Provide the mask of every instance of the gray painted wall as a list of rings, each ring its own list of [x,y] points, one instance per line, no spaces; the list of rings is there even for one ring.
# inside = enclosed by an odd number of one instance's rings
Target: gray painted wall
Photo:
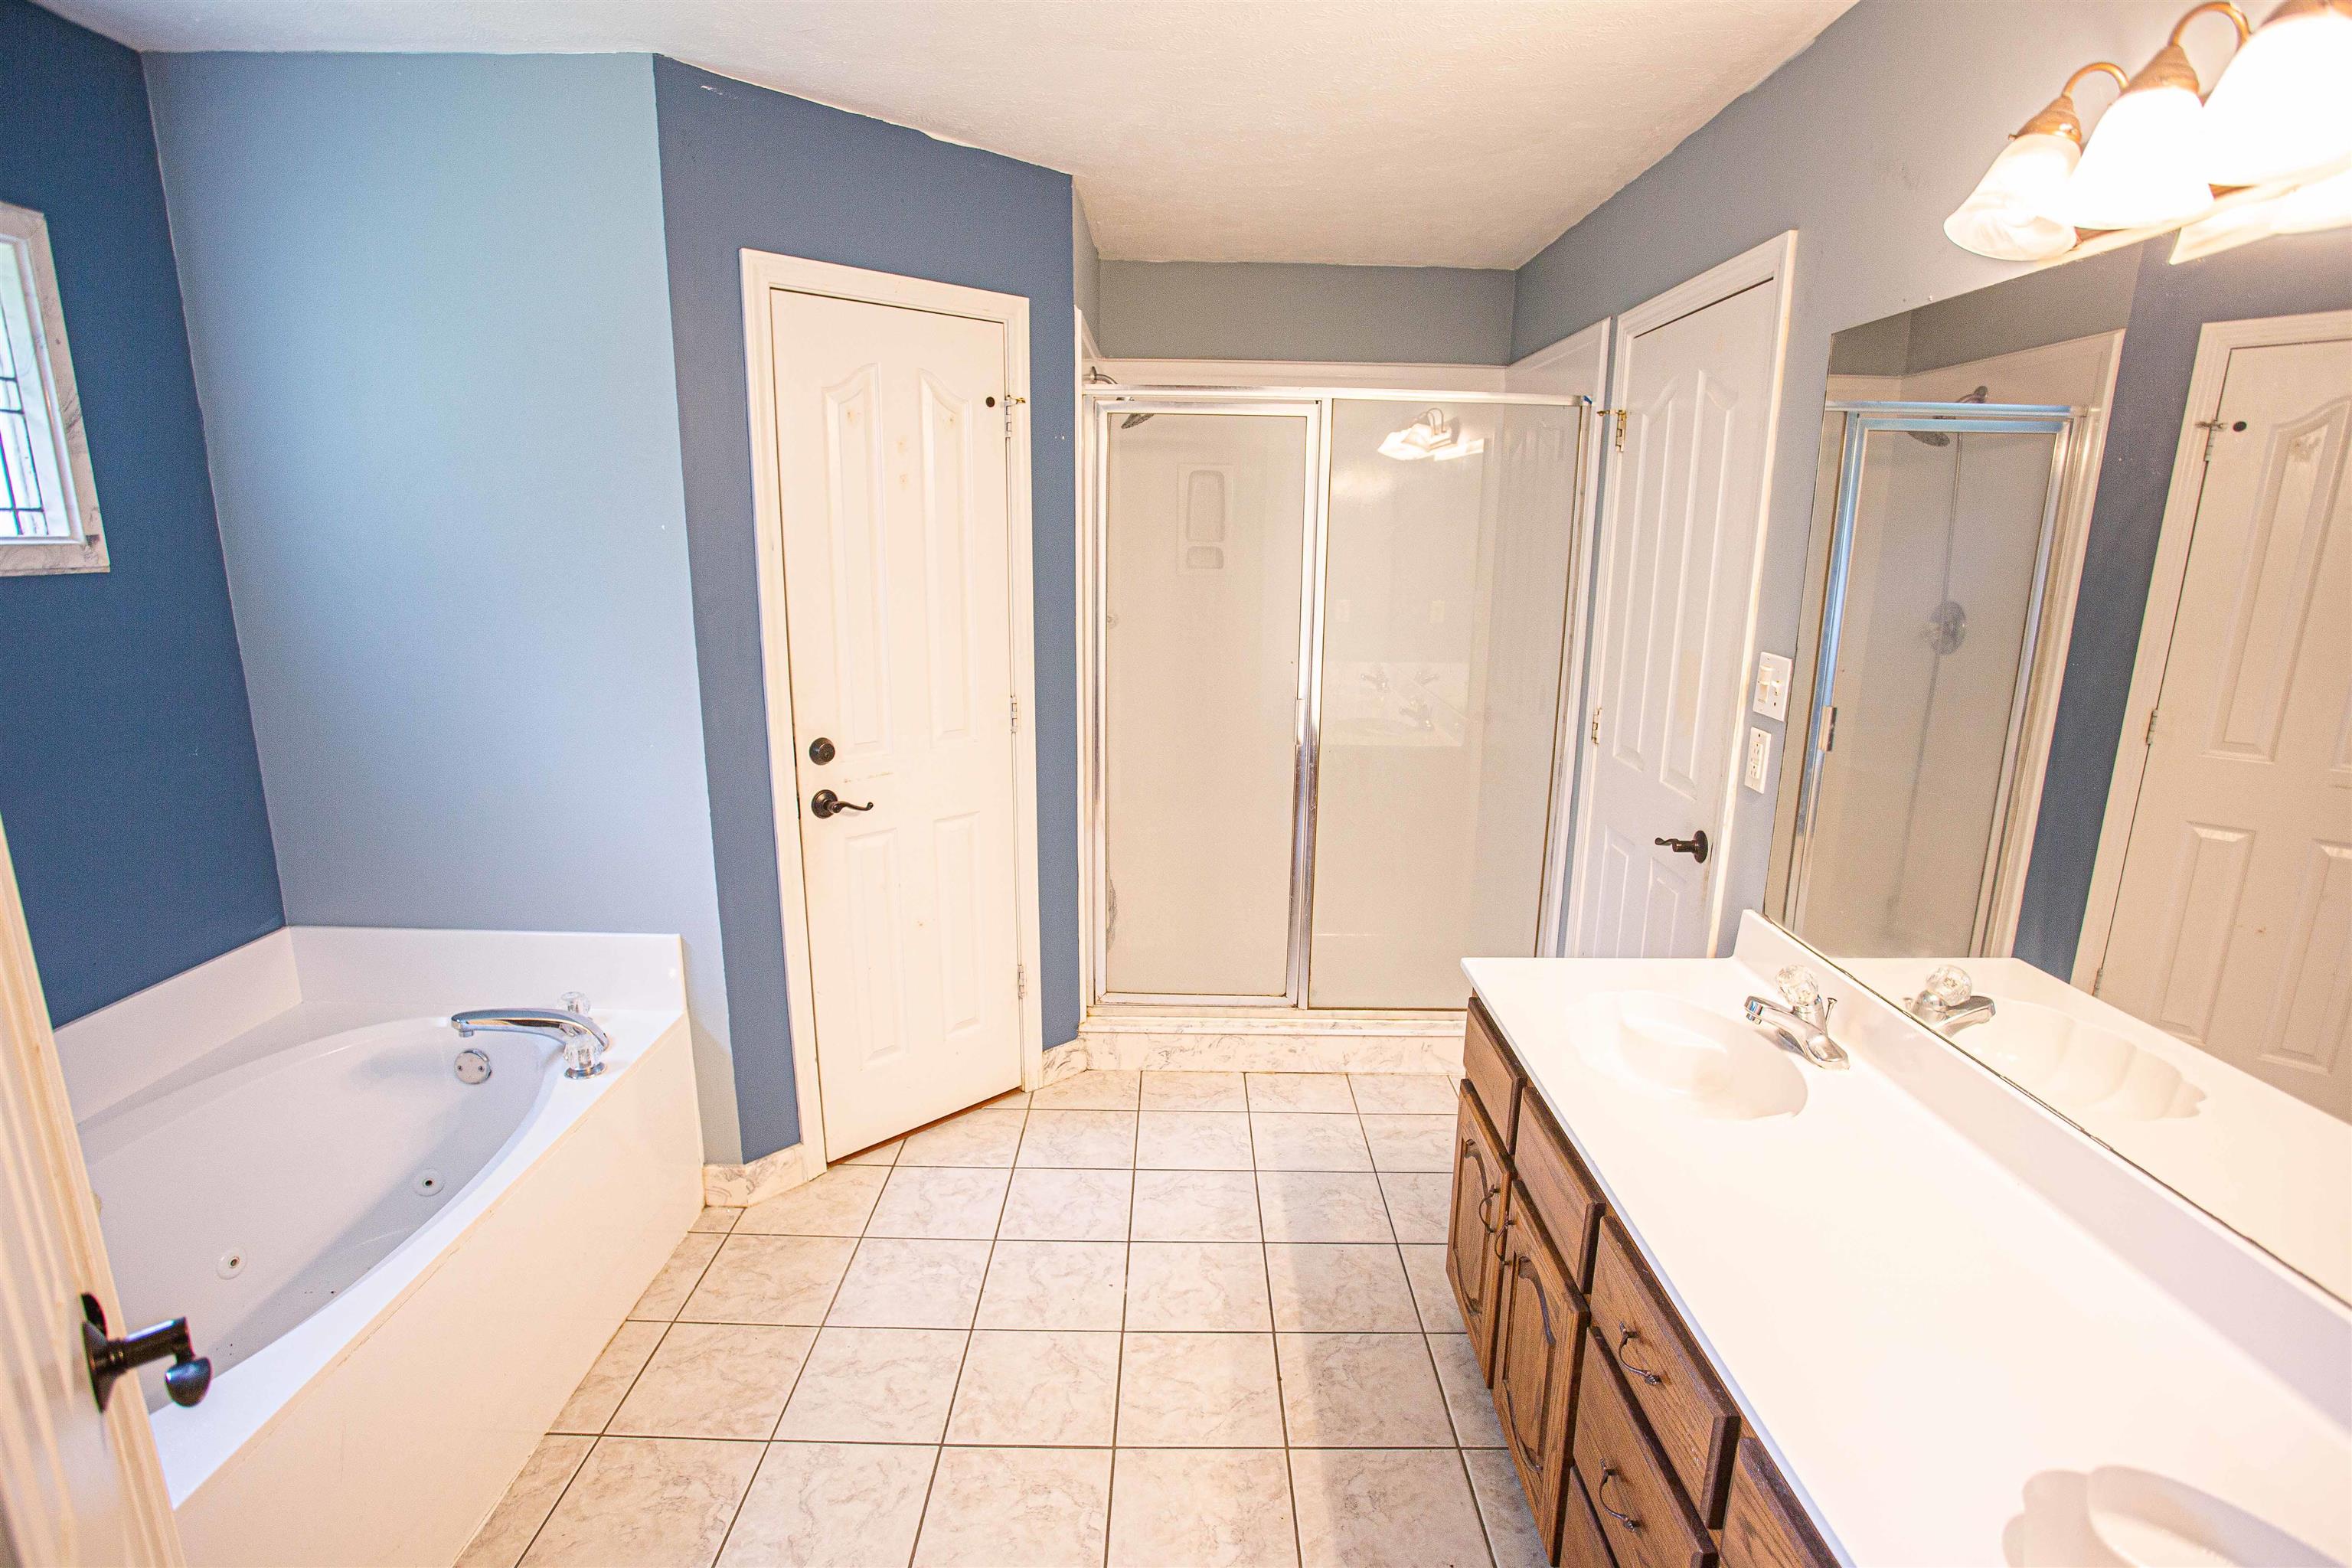
[[[652,73],[644,56],[152,55],[146,64],[232,594],[289,921],[296,923],[665,931],[685,936],[708,1157],[731,1161],[738,1150],[688,574]]]
[[[1798,229],[1789,349],[1762,567],[1759,647],[1785,653],[1795,648],[1829,342],[1832,333],[1988,284],[2021,269],[1968,255],[1946,240],[1940,227],[2017,124],[2047,101],[2072,70],[2088,59],[2143,62],[2164,42],[2179,5],[2069,0],[1998,6],[1864,0],[1796,58],[1519,269],[1512,340],[1516,358],[1643,300],[1785,229]],[[1727,865],[1730,911],[1762,903],[1772,833],[1772,799],[1741,790]]]
[[[1506,270],[1263,263],[1141,262],[1104,260],[1100,268],[1100,320],[1089,316],[1104,353],[1118,357],[1239,359],[1369,363],[1504,364],[1511,356],[1516,275]]]

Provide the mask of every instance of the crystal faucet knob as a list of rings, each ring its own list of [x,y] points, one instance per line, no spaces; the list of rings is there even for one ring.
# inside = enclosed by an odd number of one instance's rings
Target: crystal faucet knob
[[[1790,1007],[1801,1011],[1815,1005],[1822,998],[1818,979],[1810,970],[1801,966],[1791,965],[1781,968],[1776,977],[1776,983],[1783,999]]]
[[[576,1016],[585,1016],[589,1010],[589,1000],[582,992],[571,991],[562,994],[560,1001],[566,1011]]]
[[[1930,972],[1926,980],[1926,990],[1948,1009],[1958,1006],[1974,994],[1974,986],[1970,976],[1956,965],[1948,964],[1938,966]]]

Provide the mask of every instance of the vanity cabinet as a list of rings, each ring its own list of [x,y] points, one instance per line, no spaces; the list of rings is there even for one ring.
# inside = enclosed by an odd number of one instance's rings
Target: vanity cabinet
[[[1482,1005],[1470,1000],[1458,1109],[1447,1270],[1544,1546],[1554,1563],[1587,1568],[1829,1568],[1833,1561],[1762,1448],[1748,1436],[1722,1381],[1602,1198],[1601,1188],[1546,1107]]]

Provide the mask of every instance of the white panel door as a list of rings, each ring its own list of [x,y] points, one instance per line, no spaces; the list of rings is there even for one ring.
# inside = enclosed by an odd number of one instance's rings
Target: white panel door
[[[2352,341],[2235,349],[2231,354],[2123,873],[2097,993],[2104,998],[2343,1118],[2352,1114],[2352,476],[2347,475],[2347,438],[2352,437]]]
[[[25,928],[5,838],[0,837],[0,1562],[50,1565],[177,1563],[181,1553],[136,1374],[121,1379],[102,1415],[96,1402],[82,1346],[83,1293],[114,1301],[88,1184]],[[118,1310],[110,1331],[117,1336],[148,1325],[123,1325]]]
[[[1013,688],[1008,545],[1004,328],[998,322],[778,289],[772,295],[772,342],[793,739],[805,902],[811,959],[825,1152],[835,1159],[1019,1085],[1020,1081]],[[825,791],[843,807],[820,816]]]
[[[1736,733],[1739,729],[1779,341],[1780,288],[1763,282],[1620,342],[1629,360],[1622,381],[1623,444],[1610,456],[1594,628],[1595,678],[1584,722],[1592,756],[1579,837],[1579,916],[1574,952],[1584,956],[1705,957],[1711,950],[1713,880],[1718,873]],[[1710,852],[1705,861],[1657,843],[1705,833]]]

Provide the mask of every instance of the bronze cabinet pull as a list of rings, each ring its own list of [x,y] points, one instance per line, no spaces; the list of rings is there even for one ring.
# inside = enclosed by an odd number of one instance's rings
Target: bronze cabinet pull
[[[1622,1511],[1611,1506],[1606,1500],[1606,1489],[1610,1481],[1620,1474],[1614,1466],[1603,1465],[1592,1494],[1594,1504],[1629,1531],[1638,1531],[1643,1525],[1638,1516]]]
[[[1619,1341],[1615,1351],[1616,1358],[1623,1367],[1648,1385],[1654,1387],[1660,1386],[1664,1379],[1663,1373],[1643,1366],[1632,1361],[1627,1354],[1628,1346],[1639,1339],[1638,1330],[1621,1322]]]

